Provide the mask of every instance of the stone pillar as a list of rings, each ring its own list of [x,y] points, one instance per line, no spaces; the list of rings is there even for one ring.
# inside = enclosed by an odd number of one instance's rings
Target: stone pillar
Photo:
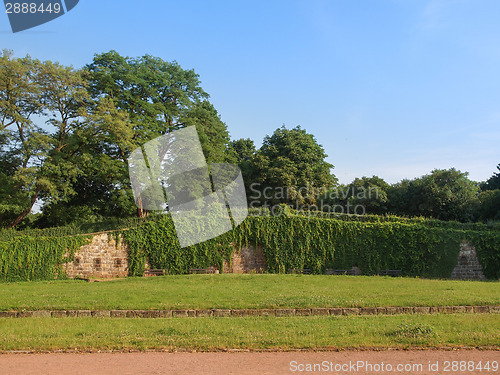
[[[483,268],[479,262],[475,248],[472,244],[467,241],[463,241],[460,245],[460,251],[457,264],[453,270],[451,277],[452,279],[469,280],[487,280],[483,272]]]

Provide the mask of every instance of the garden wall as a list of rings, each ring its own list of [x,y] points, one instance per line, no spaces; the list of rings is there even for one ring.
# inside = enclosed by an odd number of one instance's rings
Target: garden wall
[[[75,252],[74,261],[65,265],[65,271],[69,278],[79,277],[88,278],[92,277],[99,278],[105,278],[124,277],[128,276],[128,253],[129,249],[120,236],[111,236],[104,233],[94,235],[90,243],[81,247]],[[240,248],[236,247],[230,262],[224,261],[224,273],[240,273],[263,272],[267,269],[265,256],[262,246],[247,245]],[[467,241],[462,241],[456,265],[450,278],[457,279],[485,280],[483,269],[478,260],[475,247]]]
[[[124,242],[121,237],[109,235],[105,233],[93,235],[90,243],[81,247],[75,252],[73,261],[64,265],[66,274],[71,278],[79,277],[86,278],[92,277],[99,278],[103,278],[124,277],[128,276],[128,247]]]

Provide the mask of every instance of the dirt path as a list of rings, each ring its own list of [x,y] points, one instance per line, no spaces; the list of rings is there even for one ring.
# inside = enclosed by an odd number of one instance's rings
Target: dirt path
[[[499,370],[494,371],[494,366],[500,362],[500,351],[458,350],[450,351],[428,350],[418,351],[355,351],[333,352],[281,352],[193,353],[161,353],[157,352],[137,353],[56,354],[0,354],[0,374],[73,374],[77,375],[114,374],[120,375],[133,374],[256,374],[412,374],[446,374],[450,375],[467,374],[500,374]],[[471,366],[473,362],[476,369],[472,372],[470,368],[460,372],[460,365]],[[457,361],[458,368],[454,369],[453,361]],[[397,365],[407,366],[399,371]],[[489,371],[484,368],[489,360]]]

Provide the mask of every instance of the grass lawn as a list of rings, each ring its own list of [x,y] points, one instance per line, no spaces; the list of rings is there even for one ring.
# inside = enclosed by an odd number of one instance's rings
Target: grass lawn
[[[6,283],[0,284],[0,310],[85,309],[153,309],[270,308],[351,307],[400,306],[492,305],[500,305],[500,282],[457,281],[447,280],[432,280],[413,278],[403,278],[352,276],[248,274],[222,274],[218,275],[187,275],[141,278],[131,278],[101,282],[88,283],[84,281],[70,280]]]
[[[280,318],[270,317],[171,319],[145,319],[121,318],[111,319],[89,318],[24,318],[18,319],[0,318],[0,350],[102,350],[152,349],[165,350],[186,349],[191,350],[244,349],[294,349],[383,348],[433,347],[490,346],[500,348],[500,320],[497,315],[485,314],[474,316],[467,314],[439,315],[421,316],[377,316],[355,317],[351,316],[331,317],[292,317]]]

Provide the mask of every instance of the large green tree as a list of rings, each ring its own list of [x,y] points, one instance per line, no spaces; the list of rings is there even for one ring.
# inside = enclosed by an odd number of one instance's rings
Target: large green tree
[[[250,182],[251,188],[249,192],[250,200],[268,204],[286,203],[295,206],[308,206],[316,204],[320,192],[331,187],[336,182],[336,178],[331,172],[333,166],[325,160],[327,156],[323,148],[317,141],[313,135],[308,133],[299,126],[290,130],[283,126],[270,135],[265,137],[262,146],[251,159],[254,180]]]
[[[106,98],[112,102],[112,107],[128,115],[131,136],[126,146],[115,144],[123,163],[121,172],[114,176],[119,180],[114,184],[121,192],[129,185],[126,159],[134,147],[139,147],[150,140],[174,130],[189,126],[196,126],[202,147],[208,162],[232,161],[234,157],[230,147],[230,140],[226,125],[221,119],[213,105],[207,101],[208,95],[200,86],[199,76],[192,70],[184,70],[177,62],[167,62],[159,58],[148,55],[136,58],[124,57],[114,51],[95,55],[93,62],[86,67],[90,82],[89,90],[93,98]],[[140,217],[146,214],[140,206],[137,210]],[[127,197],[131,195],[129,190]]]
[[[77,166],[72,158],[75,148],[73,136],[79,123],[79,109],[86,104],[88,98],[85,81],[79,71],[48,61],[42,62],[28,56],[24,58],[14,58],[11,52],[4,51],[0,58],[0,114],[2,123],[0,129],[0,217],[1,225],[13,227],[19,224],[31,211],[37,201],[48,203],[64,200],[75,193],[72,186],[77,174]],[[45,128],[40,127],[45,122]]]

